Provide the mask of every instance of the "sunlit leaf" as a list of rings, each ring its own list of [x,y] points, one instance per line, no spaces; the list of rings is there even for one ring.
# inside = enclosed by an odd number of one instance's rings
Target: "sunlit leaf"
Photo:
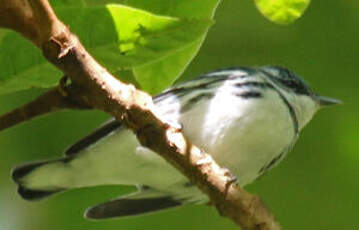
[[[300,17],[301,17],[304,12],[307,8],[311,0],[255,0],[257,6],[260,11],[265,17],[274,22],[280,24],[288,24],[292,23]]]
[[[206,31],[201,37],[193,41],[186,46],[181,47],[170,54],[167,55],[166,58],[159,59],[153,62],[134,68],[133,71],[136,79],[142,83],[142,86],[152,94],[157,93],[166,88],[170,85],[177,79],[197,53],[202,43],[206,36]],[[202,20],[205,19],[212,19],[215,10],[220,1],[221,0],[203,0],[199,1],[187,0],[169,0],[164,4],[163,0],[127,0],[126,3],[137,8],[146,9],[157,14],[166,15],[181,18]]]

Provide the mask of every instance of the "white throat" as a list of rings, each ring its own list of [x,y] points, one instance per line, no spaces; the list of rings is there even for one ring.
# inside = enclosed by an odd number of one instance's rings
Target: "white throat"
[[[299,129],[300,130],[310,121],[319,108],[319,106],[310,96],[304,95],[290,95],[288,99],[295,111],[295,113],[297,117]],[[288,94],[289,93],[285,94],[288,95]]]

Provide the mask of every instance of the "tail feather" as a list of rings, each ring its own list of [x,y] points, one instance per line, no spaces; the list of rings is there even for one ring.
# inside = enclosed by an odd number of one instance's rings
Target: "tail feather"
[[[59,159],[55,160],[39,162],[30,163],[18,166],[12,170],[12,178],[18,185],[18,192],[21,197],[26,200],[32,201],[39,200],[60,192],[65,190],[66,189],[55,188],[49,189],[51,188],[36,189],[30,188],[27,183],[26,177],[36,170],[37,169],[43,166],[53,163],[61,162],[65,162],[69,160],[70,159],[64,158],[63,159]]]
[[[54,190],[52,191],[36,190],[28,189],[24,187],[21,185],[19,185],[18,188],[18,192],[23,199],[31,201],[42,200],[40,199],[46,198],[50,196],[59,192],[64,191],[63,189]]]
[[[29,163],[15,167],[12,172],[11,175],[12,179],[18,184],[21,184],[22,178],[30,173],[35,169],[39,167],[48,163],[50,162],[46,161],[44,162],[37,162]]]

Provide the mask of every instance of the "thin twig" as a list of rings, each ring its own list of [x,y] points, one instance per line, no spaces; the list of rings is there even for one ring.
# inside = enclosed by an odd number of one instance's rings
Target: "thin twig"
[[[57,111],[63,109],[87,109],[92,108],[82,102],[81,95],[81,89],[73,85],[69,85],[64,88],[59,87],[55,87],[47,92],[41,95],[32,101],[3,115],[0,116],[0,131],[29,120],[38,116]],[[66,94],[63,94],[65,90]]]

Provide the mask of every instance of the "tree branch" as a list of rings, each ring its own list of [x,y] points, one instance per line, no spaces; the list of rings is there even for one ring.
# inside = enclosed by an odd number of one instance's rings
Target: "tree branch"
[[[34,21],[39,32],[37,39],[34,43],[40,48],[47,59],[71,78],[73,84],[81,86],[82,92],[78,98],[87,105],[104,111],[110,114],[133,130],[136,134],[141,144],[158,153],[178,169],[200,188],[203,192],[207,194],[220,213],[222,215],[230,218],[245,230],[277,230],[281,229],[278,223],[257,197],[234,185],[231,181],[231,177],[227,171],[218,166],[211,156],[203,152],[187,140],[179,130],[171,127],[155,116],[151,97],[142,91],[136,90],[134,86],[125,84],[119,81],[95,61],[91,55],[86,51],[78,39],[63,23],[59,21],[46,0],[31,0],[29,2],[32,8]],[[3,2],[10,2],[14,0],[3,0]]]
[[[72,84],[68,86],[61,86],[55,87],[47,92],[41,95],[34,100],[26,104],[21,107],[0,116],[0,131],[11,127],[22,122],[27,121],[35,117],[39,116],[64,109],[90,109],[91,107],[83,102],[79,95],[83,95],[81,88]]]

